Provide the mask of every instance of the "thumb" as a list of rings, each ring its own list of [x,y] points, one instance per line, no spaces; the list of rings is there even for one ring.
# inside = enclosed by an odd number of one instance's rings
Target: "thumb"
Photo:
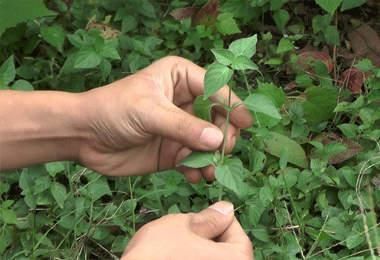
[[[206,121],[200,119],[192,115],[177,107],[173,104],[168,102],[169,103],[163,105],[161,104],[157,106],[148,123],[148,131],[150,130],[152,134],[157,134],[179,142],[188,147],[197,150],[217,150],[222,143],[223,139],[223,133],[218,127]]]
[[[209,239],[213,239],[223,234],[228,228],[234,220],[234,208],[232,204],[224,201],[220,201],[212,205],[208,208],[200,212],[191,215],[190,223],[190,227],[193,232],[198,235],[205,238]]]

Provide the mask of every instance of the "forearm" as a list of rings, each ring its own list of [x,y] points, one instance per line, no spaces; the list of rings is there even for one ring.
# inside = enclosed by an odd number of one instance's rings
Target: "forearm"
[[[62,160],[74,160],[78,159],[81,145],[88,137],[87,128],[87,116],[79,94],[72,94],[61,92],[49,91],[27,92],[5,91],[0,91],[0,170],[4,170],[23,167],[33,164],[51,161]]]

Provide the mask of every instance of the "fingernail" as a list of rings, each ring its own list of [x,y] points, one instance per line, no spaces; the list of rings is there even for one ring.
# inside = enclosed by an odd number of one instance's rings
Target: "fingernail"
[[[215,128],[205,128],[202,132],[200,137],[200,141],[208,147],[210,148],[214,148],[215,149],[219,147],[223,140],[223,135],[221,131]]]
[[[232,203],[227,202],[223,201],[220,201],[210,206],[209,208],[213,209],[224,215],[228,215],[232,212],[234,211],[234,207]]]

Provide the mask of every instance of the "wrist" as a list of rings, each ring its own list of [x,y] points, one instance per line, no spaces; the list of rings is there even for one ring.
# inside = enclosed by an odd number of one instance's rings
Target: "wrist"
[[[89,137],[87,117],[87,113],[83,108],[82,101],[79,94],[75,94],[52,91],[20,92],[14,91],[2,91],[0,97],[0,102],[2,106],[0,113],[3,123],[0,127],[0,148],[9,151],[4,154],[0,154],[1,169],[9,169],[23,167],[33,164],[42,163],[50,161],[69,160],[78,160],[82,145]],[[17,154],[17,157],[12,155]]]

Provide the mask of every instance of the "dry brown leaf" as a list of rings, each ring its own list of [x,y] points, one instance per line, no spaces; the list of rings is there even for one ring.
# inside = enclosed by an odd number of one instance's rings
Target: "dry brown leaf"
[[[219,13],[219,0],[209,0],[194,16],[194,24],[213,25],[215,24],[217,17]]]
[[[178,20],[182,20],[188,18],[192,18],[192,21],[193,25],[200,25],[200,24],[209,26],[214,25],[219,14],[219,0],[209,0],[204,6],[200,8],[198,7],[193,7],[195,6],[189,7],[181,8],[173,10],[170,14],[174,19]]]
[[[359,94],[361,93],[365,78],[365,74],[361,71],[358,69],[354,67],[353,67],[344,71],[341,76],[341,86],[348,88],[351,92],[355,94]]]
[[[371,60],[376,66],[380,66],[380,37],[376,31],[368,25],[364,24],[348,34],[349,40],[356,59],[367,58]]]
[[[303,52],[299,53],[298,58],[297,65],[303,70],[313,73],[313,70],[310,64],[316,61],[320,61],[325,64],[329,73],[333,70],[334,66],[333,62],[330,56],[327,52],[321,51],[301,51]]]
[[[319,135],[313,140],[319,141],[325,145],[334,142],[338,142],[342,144],[346,147],[346,150],[343,152],[335,155],[330,158],[329,161],[330,164],[339,164],[355,156],[359,153],[360,153],[362,149],[361,145],[347,138],[339,136],[338,134],[334,133],[323,133]]]
[[[195,14],[198,9],[197,7],[186,7],[184,8],[179,8],[174,10],[169,14],[176,20],[181,20],[185,19],[190,18]]]

